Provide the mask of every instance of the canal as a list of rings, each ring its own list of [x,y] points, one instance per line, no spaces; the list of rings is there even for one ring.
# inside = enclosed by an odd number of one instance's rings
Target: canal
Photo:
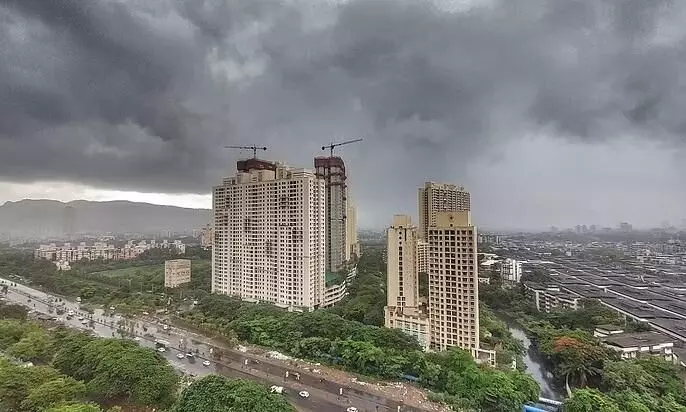
[[[562,401],[565,397],[564,392],[556,387],[552,374],[548,372],[542,362],[542,356],[537,349],[533,347],[531,342],[525,333],[523,329],[510,319],[503,318],[514,338],[518,339],[523,343],[524,351],[523,360],[526,367],[526,373],[528,373],[539,383],[541,390],[541,396],[545,398]]]

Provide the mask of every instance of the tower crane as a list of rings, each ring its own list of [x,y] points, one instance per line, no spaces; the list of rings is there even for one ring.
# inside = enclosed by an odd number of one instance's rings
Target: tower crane
[[[254,145],[248,146],[240,146],[228,145],[230,146],[226,146],[223,148],[231,149],[252,150],[253,152],[253,158],[257,158],[256,153],[257,155],[257,150],[262,150],[266,151],[267,147],[262,146],[262,147]]]
[[[355,139],[341,142],[333,143],[333,141],[330,145],[322,146],[322,150],[330,149],[330,157],[333,157],[333,154],[334,148],[345,145],[362,141],[364,140],[360,137],[359,139]]]

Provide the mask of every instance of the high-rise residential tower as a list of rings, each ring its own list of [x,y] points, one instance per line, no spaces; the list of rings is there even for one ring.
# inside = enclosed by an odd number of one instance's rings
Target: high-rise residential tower
[[[357,209],[349,193],[348,192],[347,201],[346,230],[346,261],[354,260],[360,256],[360,251],[357,228]]]
[[[479,350],[479,312],[478,295],[477,244],[476,229],[472,223],[470,211],[453,211],[451,212],[437,212],[431,225],[427,228],[428,256],[427,264],[429,297],[428,303],[430,347],[435,350],[444,350],[452,346],[457,346],[475,353]]]
[[[416,226],[412,224],[410,216],[402,215],[396,215],[387,231],[387,304],[384,309],[385,327],[401,329],[406,333],[416,337],[422,347],[428,348],[429,342],[429,328],[426,314],[419,304],[419,279],[418,274],[421,258],[418,254],[418,234]]]
[[[325,251],[326,205],[324,181],[308,170],[292,168],[281,164],[254,158],[237,162],[237,175],[223,179],[222,184],[213,188],[214,234],[212,269],[212,292],[239,296],[246,300],[271,302],[283,307],[307,310],[317,308],[322,302],[325,284]]]
[[[347,215],[348,211],[347,198],[346,170],[344,162],[340,157],[333,156],[329,157],[315,157],[314,162],[316,174],[325,184],[326,222],[326,272],[333,274],[342,271],[348,255],[346,248],[349,244],[346,240],[347,232]]]
[[[470,211],[470,195],[463,187],[452,184],[446,184],[431,182],[426,182],[424,186],[418,190],[419,233],[421,238],[426,240],[428,233],[428,228],[436,223],[436,213],[441,212]]]

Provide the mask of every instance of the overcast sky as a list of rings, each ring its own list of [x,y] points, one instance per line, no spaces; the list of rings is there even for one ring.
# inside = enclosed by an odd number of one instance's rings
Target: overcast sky
[[[538,228],[584,224],[614,225],[626,220],[643,227],[686,218],[686,48],[684,44],[686,2],[682,0],[521,0],[460,1],[382,0],[245,0],[1,0],[0,13],[0,201],[34,198],[109,200],[122,199],[210,208],[209,188],[235,169],[235,160],[243,154],[221,148],[226,145],[258,144],[270,147],[263,156],[308,168],[327,142],[362,137],[365,142],[339,150],[348,165],[362,226],[384,226],[394,213],[416,214],[416,190],[426,179],[463,184],[472,194],[473,214],[478,225],[493,228]]]

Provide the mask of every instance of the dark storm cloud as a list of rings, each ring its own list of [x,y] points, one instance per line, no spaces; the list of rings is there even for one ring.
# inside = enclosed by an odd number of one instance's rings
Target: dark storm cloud
[[[271,156],[307,165],[323,142],[364,135],[364,149],[349,148],[351,169],[370,184],[360,188],[361,197],[372,199],[372,189],[386,201],[408,196],[395,187],[461,174],[471,158],[498,147],[498,143],[541,131],[589,142],[633,134],[682,142],[686,124],[682,116],[686,101],[682,76],[686,59],[679,16],[684,17],[684,2],[660,0],[511,0],[485,3],[464,11],[449,11],[415,1],[391,0],[355,0],[336,5],[300,1],[252,0],[158,1],[4,0],[0,5],[0,177],[14,182],[41,179],[71,180],[101,186],[154,191],[204,192],[231,169],[222,145],[255,142],[269,144]],[[390,176],[402,184],[387,183]]]

